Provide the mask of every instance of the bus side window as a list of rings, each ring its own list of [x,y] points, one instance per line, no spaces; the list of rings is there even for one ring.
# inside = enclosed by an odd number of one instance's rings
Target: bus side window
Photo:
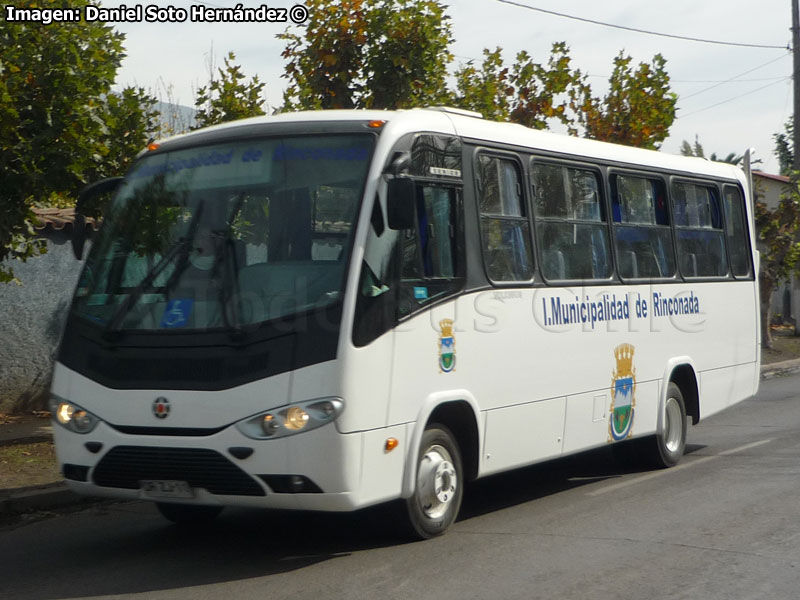
[[[416,227],[401,232],[400,256],[401,262],[401,283],[398,293],[398,317],[404,317],[433,300],[443,297],[460,289],[463,276],[463,260],[460,256],[462,224],[460,197],[455,188],[426,184],[416,185],[415,200],[417,218]]]
[[[686,182],[677,182],[672,185],[674,218],[680,268],[683,275],[687,277],[704,277],[725,276],[728,272],[724,235],[722,228],[722,215],[717,189],[709,186]]]
[[[480,154],[477,161],[477,183],[478,201],[485,268],[489,279],[496,282],[517,281],[530,281],[533,275],[533,261],[529,220],[526,213],[519,166],[516,161],[491,155]]]
[[[731,268],[734,276],[738,278],[748,278],[751,273],[750,247],[746,225],[743,199],[739,190],[732,186],[724,186],[724,207],[726,222],[726,234],[730,256]]]
[[[612,212],[614,223],[614,233],[619,273],[623,279],[632,279],[643,278],[647,279],[670,278],[675,275],[675,266],[672,237],[669,225],[665,186],[662,180],[629,175],[613,175],[611,178]]]
[[[536,231],[542,252],[541,274],[548,280],[577,280],[608,279],[611,275],[610,249],[599,174],[593,170],[576,168],[553,164],[534,162],[531,168],[531,181]]]

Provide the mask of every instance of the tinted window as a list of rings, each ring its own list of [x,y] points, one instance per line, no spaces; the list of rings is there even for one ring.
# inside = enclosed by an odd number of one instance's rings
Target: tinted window
[[[743,199],[739,189],[727,185],[724,189],[724,206],[726,225],[726,235],[731,264],[731,269],[735,277],[748,277],[751,272],[751,266],[750,249],[746,225]]]
[[[613,220],[616,251],[620,277],[627,279],[647,279],[670,278],[675,274],[675,265],[672,235],[669,226],[665,187],[661,180],[629,175],[614,175],[611,179]]]
[[[485,265],[489,278],[494,281],[529,281],[533,274],[533,264],[531,247],[530,226],[526,213],[519,166],[516,161],[488,155],[480,155],[478,159],[477,172],[477,187]]]
[[[409,314],[419,307],[460,289],[463,275],[463,261],[460,257],[463,236],[460,199],[455,188],[432,185],[417,185],[415,192],[416,213],[417,217],[416,228],[402,231],[401,254],[401,283],[399,291],[398,312],[400,316]]]
[[[541,267],[544,278],[552,280],[575,279],[605,279],[611,276],[610,250],[598,174],[589,170],[549,164],[533,164],[531,174],[537,235],[541,245]]]
[[[686,182],[678,182],[673,185],[673,212],[675,221],[679,263],[682,274],[687,277],[723,276],[728,273],[722,222],[722,214],[717,189],[709,186]]]

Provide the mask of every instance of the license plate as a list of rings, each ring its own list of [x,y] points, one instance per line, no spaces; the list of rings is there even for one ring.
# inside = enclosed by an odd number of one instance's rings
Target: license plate
[[[147,497],[191,498],[194,496],[192,489],[186,481],[168,480],[142,480],[140,483],[141,489]]]

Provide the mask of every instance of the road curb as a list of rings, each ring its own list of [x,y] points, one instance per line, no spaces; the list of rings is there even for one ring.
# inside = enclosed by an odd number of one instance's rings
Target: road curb
[[[12,515],[44,510],[51,510],[65,508],[77,505],[87,505],[94,504],[101,500],[100,498],[82,497],[69,490],[65,484],[61,482],[47,485],[9,490],[0,490],[0,516]]]
[[[800,359],[789,360],[765,365],[761,365],[761,380],[785,376],[800,372]]]
[[[0,440],[0,447],[17,445],[32,444],[44,442],[52,442],[52,434],[44,434],[40,435],[35,435],[17,438]]]

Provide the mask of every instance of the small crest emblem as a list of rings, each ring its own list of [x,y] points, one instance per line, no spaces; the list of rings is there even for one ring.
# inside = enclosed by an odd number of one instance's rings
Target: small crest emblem
[[[152,406],[152,410],[155,417],[159,419],[164,419],[168,417],[170,412],[170,406],[169,402],[166,398],[162,397],[157,397]]]
[[[616,369],[612,374],[611,396],[612,400],[609,421],[609,442],[621,440],[631,435],[635,408],[636,376],[633,366],[633,360],[635,349],[632,344],[622,344],[613,349],[616,361]]]
[[[439,367],[441,372],[448,373],[454,370],[456,358],[455,343],[453,332],[453,327],[454,321],[450,319],[442,319],[439,324],[441,333],[439,339]]]

